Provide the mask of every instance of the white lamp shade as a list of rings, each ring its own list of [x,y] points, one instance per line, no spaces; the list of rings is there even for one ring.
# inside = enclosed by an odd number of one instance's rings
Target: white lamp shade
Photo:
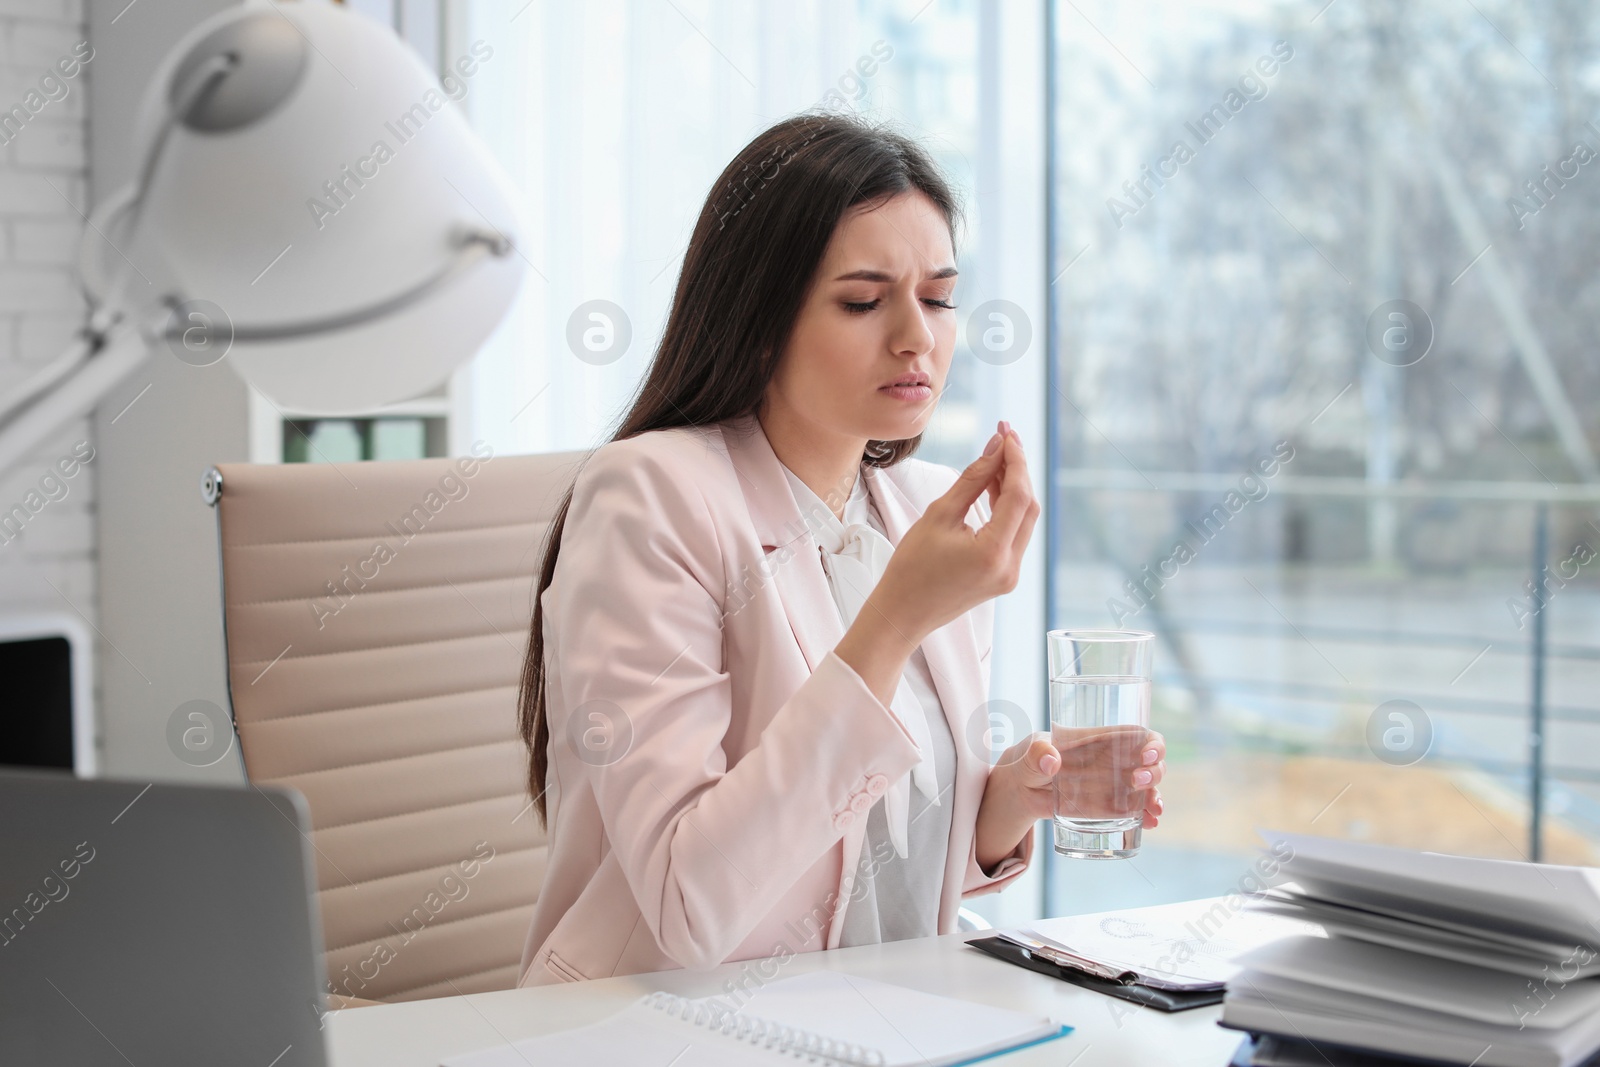
[[[511,184],[467,124],[450,95],[465,96],[478,65],[493,60],[492,46],[481,42],[465,55],[448,94],[419,58],[387,27],[333,5],[258,2],[222,13],[194,28],[164,62],[144,101],[135,144],[143,148],[156,136],[176,72],[191,47],[231,20],[266,17],[288,20],[308,44],[303,71],[287,97],[270,114],[239,128],[214,133],[175,124],[148,187],[134,247],[159,257],[184,301],[209,301],[240,329],[333,317],[383,302],[418,285],[460,255],[456,234],[463,229],[500,232],[515,244],[524,230]],[[478,349],[509,309],[524,278],[525,259],[516,251],[497,257],[486,255],[438,288],[377,320],[317,335],[273,342],[236,342],[226,357],[248,381],[283,409],[306,414],[343,414],[413,397],[434,388]]]

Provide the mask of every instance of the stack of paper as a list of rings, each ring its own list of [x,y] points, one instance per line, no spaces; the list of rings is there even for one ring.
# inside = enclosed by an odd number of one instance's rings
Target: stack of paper
[[[1600,1051],[1600,1047],[1600,871],[1450,856],[1288,834],[1264,834],[1278,855],[1293,851],[1280,867],[1291,882],[1265,893],[1252,908],[1319,923],[1330,937],[1290,937],[1255,949],[1234,961],[1243,969],[1228,983],[1222,1025],[1277,1037],[1279,1048],[1299,1046],[1321,1064],[1343,1049],[1483,1067],[1574,1067]],[[1273,1062],[1294,1063],[1293,1053],[1281,1053]]]

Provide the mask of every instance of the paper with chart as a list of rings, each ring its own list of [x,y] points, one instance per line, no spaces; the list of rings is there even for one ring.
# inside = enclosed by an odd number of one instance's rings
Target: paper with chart
[[[1296,934],[1323,935],[1321,927],[1313,923],[1245,910],[1242,896],[1225,897],[1121,911],[1043,920],[1018,930],[1023,934],[1080,956],[1136,973],[1149,985],[1172,988],[1200,988],[1221,985],[1239,969],[1230,961],[1238,955],[1263,944]]]

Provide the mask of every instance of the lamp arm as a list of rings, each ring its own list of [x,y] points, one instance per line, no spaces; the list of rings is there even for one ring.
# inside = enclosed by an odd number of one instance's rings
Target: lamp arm
[[[77,368],[76,374],[0,428],[0,471],[9,471],[47,436],[68,420],[88,412],[145,360],[148,350],[148,340],[133,324],[124,322],[99,339],[84,334],[56,361]]]
[[[0,422],[13,413],[20,410],[36,397],[49,389],[79,366],[92,352],[97,342],[85,332],[80,331],[69,346],[8,393],[4,400],[4,407],[0,409]]]
[[[141,191],[131,183],[111,193],[89,215],[79,241],[77,260],[80,288],[89,304],[95,307],[105,306],[111,286],[111,269],[105,261],[107,248],[118,249],[119,229]]]
[[[143,154],[132,187],[114,196],[104,219],[105,225],[114,231],[119,223],[131,238],[136,233],[145,198],[151,186],[155,172],[174,127],[226,79],[238,65],[238,56],[222,54],[210,57],[196,68],[178,88],[170,105],[162,110],[157,130]],[[101,306],[125,307],[125,292],[132,275],[131,263],[115,271]],[[109,242],[113,239],[97,228],[97,232]],[[85,266],[90,265],[89,257],[81,254]],[[87,233],[86,242],[81,251],[87,252]]]

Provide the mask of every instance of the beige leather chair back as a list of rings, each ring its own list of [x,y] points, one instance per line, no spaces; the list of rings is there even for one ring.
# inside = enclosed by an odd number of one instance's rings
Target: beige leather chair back
[[[532,609],[532,588],[552,516],[587,452],[546,455],[333,464],[223,465],[207,476],[206,494],[218,513],[230,690],[244,764],[251,781],[293,786],[309,800],[330,992],[350,997],[396,1001],[512,987],[546,863],[546,839],[526,792],[525,751],[516,729],[516,693]]]

